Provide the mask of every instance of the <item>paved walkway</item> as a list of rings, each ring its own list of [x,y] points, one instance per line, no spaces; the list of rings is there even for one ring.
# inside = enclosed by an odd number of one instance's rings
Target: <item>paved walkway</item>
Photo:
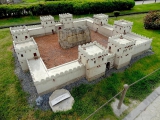
[[[160,87],[159,87],[153,92],[142,102],[133,110],[122,120],[160,120]]]
[[[155,3],[155,0],[144,0],[144,1],[143,3],[143,0],[141,1],[135,1],[135,3],[136,5],[145,4]],[[156,0],[156,3],[160,2],[160,0]]]
[[[144,111],[134,120],[160,120],[160,96],[158,96]]]

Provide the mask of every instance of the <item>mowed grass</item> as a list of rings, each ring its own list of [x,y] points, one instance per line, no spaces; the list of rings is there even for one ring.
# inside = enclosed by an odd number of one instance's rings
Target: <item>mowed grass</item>
[[[117,19],[125,19],[134,22],[133,29],[132,31],[137,33],[148,37],[153,39],[152,46],[155,54],[144,58],[140,60],[135,63],[128,69],[123,72],[113,74],[109,77],[104,79],[100,82],[94,85],[82,85],[72,90],[71,93],[75,100],[75,102],[72,110],[65,112],[54,113],[50,110],[46,111],[36,110],[28,105],[26,99],[28,95],[22,90],[20,82],[14,73],[14,59],[12,55],[12,40],[9,29],[1,29],[0,32],[0,73],[1,71],[0,80],[0,118],[3,120],[13,120],[18,119],[27,120],[25,119],[33,120],[37,119],[38,120],[82,120],[84,119],[98,108],[116,94],[122,89],[124,84],[130,84],[139,79],[150,73],[160,67],[160,48],[159,50],[160,42],[160,30],[145,30],[143,26],[143,19],[146,14],[142,14],[138,15],[135,15],[119,17]],[[109,104],[96,113],[91,119],[95,120],[104,119],[116,120],[121,119],[116,117],[113,113],[111,108]],[[156,79],[156,85],[159,85],[160,77],[160,72],[158,71],[154,76],[149,79]],[[134,99],[141,100],[152,91],[150,89],[149,92],[143,94],[143,93],[139,94],[137,98]],[[137,87],[131,87],[132,91],[137,89],[145,91],[146,90],[140,87],[147,83],[142,84]],[[128,99],[133,98],[134,94],[129,91],[127,97],[125,101]],[[113,24],[113,21],[117,18],[109,18],[109,23]]]
[[[36,23],[40,23],[40,21],[39,16],[23,16],[25,17],[12,18],[8,18],[0,19],[0,26],[5,26],[16,25],[14,26],[21,24],[19,25],[24,24]],[[134,6],[131,10],[128,10],[120,11],[121,16],[122,15],[132,13],[146,12],[149,11],[156,10],[160,10],[160,3],[155,3],[151,4],[139,5]],[[93,17],[93,14],[86,14],[84,15],[76,15],[72,16],[75,18],[84,17]],[[55,20],[57,21],[59,20],[59,16],[57,15],[53,15]],[[109,13],[105,13],[112,16],[114,16],[113,12]],[[36,0],[27,0],[28,2],[31,1],[31,3]]]

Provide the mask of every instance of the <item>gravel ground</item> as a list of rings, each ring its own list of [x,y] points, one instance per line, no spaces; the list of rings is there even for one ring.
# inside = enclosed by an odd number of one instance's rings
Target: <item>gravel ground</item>
[[[17,57],[15,53],[13,53],[13,55],[15,59],[15,72],[19,79],[21,83],[23,91],[24,90],[27,94],[28,92],[28,96],[27,99],[30,106],[35,108],[36,109],[47,110],[51,109],[48,102],[49,101],[49,97],[52,93],[53,92],[40,96],[41,97],[43,98],[43,101],[41,105],[39,106],[37,106],[35,100],[36,102],[36,100],[39,96],[38,94],[35,87],[30,74],[28,70],[28,72],[23,72],[18,61]],[[115,73],[123,71],[130,67],[133,63],[142,58],[153,54],[154,53],[150,50],[146,52],[141,55],[138,56],[131,59],[131,61],[129,65],[122,68],[118,70],[114,69],[116,68],[111,69],[106,72],[106,76],[105,77],[111,76],[110,75],[113,73]],[[73,89],[71,88],[77,87],[82,84],[93,84],[97,83],[102,80],[103,80],[104,76],[99,78],[91,82],[89,82],[84,78],[81,79],[75,82],[65,86],[63,88],[68,90],[70,91]]]

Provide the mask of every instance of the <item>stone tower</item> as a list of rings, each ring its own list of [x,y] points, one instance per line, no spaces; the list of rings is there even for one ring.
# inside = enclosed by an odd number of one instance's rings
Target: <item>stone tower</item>
[[[40,56],[37,44],[36,43],[33,38],[33,37],[31,38],[28,33],[28,31],[25,26],[20,26],[22,27],[12,27],[10,28],[13,39],[13,43],[15,52],[18,58],[18,60],[22,68],[22,70],[28,70],[27,60],[29,59],[33,59],[33,58],[37,59],[39,56],[40,58]]]
[[[114,66],[118,69],[129,64],[130,61],[134,50],[135,44],[136,41],[131,38],[126,36],[127,35],[120,34],[112,37],[109,37],[108,44],[108,49],[110,53],[114,53],[115,55],[115,57]]]
[[[126,34],[130,32],[131,32],[133,23],[125,20],[117,20],[119,21],[115,21],[114,24],[113,31],[113,35],[122,34]]]
[[[55,24],[54,17],[50,15],[48,16],[40,16],[41,24],[44,28],[45,30],[45,32],[46,34],[55,33]]]
[[[97,14],[93,16],[93,20],[94,18],[93,22],[94,24],[93,25],[93,29],[94,31],[98,31],[99,26],[102,26],[107,24],[108,22],[108,15],[102,14]]]
[[[26,26],[20,26],[16,27],[11,27],[10,29],[12,37],[14,42],[17,43],[24,41],[25,41],[30,38],[30,36],[28,30],[27,28],[26,30]]]
[[[86,70],[86,76],[87,80],[89,80],[90,81],[102,76],[105,74],[107,61],[108,54],[108,50],[103,47],[103,46],[96,42],[84,44],[81,46],[81,44],[78,48],[79,53],[78,51],[79,62],[81,62],[84,66],[85,64]]]
[[[64,26],[64,28],[72,28],[73,26],[73,18],[72,14],[68,13],[64,13],[66,14],[59,14],[59,17],[60,21]]]

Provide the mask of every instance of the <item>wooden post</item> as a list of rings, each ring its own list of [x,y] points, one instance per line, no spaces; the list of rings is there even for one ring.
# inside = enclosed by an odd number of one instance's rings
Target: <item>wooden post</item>
[[[128,84],[124,84],[124,91],[123,89],[122,95],[120,99],[119,103],[117,107],[119,109],[121,109],[121,106],[124,100],[124,98],[129,87]]]

